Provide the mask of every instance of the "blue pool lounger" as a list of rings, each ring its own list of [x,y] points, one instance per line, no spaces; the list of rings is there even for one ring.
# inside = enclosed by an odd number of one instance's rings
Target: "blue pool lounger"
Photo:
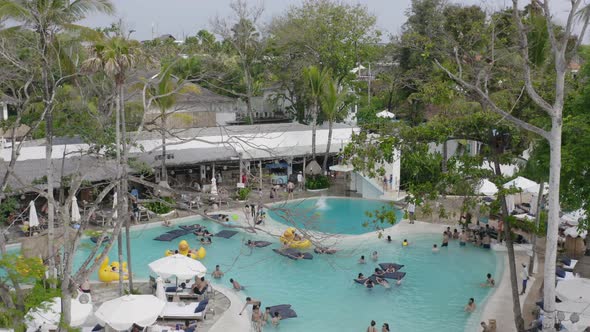
[[[397,271],[404,267],[404,265],[402,265],[394,263],[380,263],[379,265],[382,270],[386,270],[389,266],[393,266],[396,271]]]
[[[232,237],[238,233],[238,231],[227,230],[223,230],[214,235],[216,237],[220,237],[228,239]]]
[[[195,224],[191,225],[182,225],[178,227],[180,228],[187,231],[191,231],[191,232],[196,230],[200,230],[201,229],[201,225],[199,224]]]
[[[191,232],[190,230],[180,229],[174,229],[176,230],[171,230],[155,238],[154,239],[154,240],[159,241],[171,241],[181,236],[183,236],[190,233]]]
[[[279,249],[273,249],[273,251],[281,255],[289,258],[295,260],[297,260],[297,255],[302,252],[291,248],[288,249],[281,250]],[[307,259],[309,260],[313,259],[313,255],[309,253],[303,253],[303,259]]]
[[[271,306],[270,309],[271,315],[274,315],[275,312],[278,312],[281,318],[281,320],[290,318],[294,318],[298,316],[297,315],[296,312],[292,309],[290,304],[280,304],[282,305]]]
[[[252,242],[255,246],[256,247],[260,248],[268,246],[272,244],[271,242],[265,241],[252,241]],[[248,245],[247,242],[246,245]]]

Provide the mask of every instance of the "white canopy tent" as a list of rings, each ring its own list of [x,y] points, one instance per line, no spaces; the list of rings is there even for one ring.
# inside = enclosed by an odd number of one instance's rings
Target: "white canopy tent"
[[[585,239],[587,235],[588,232],[585,230],[579,230],[578,227],[570,227],[566,229],[565,228],[564,234],[573,238],[582,237],[580,238]]]
[[[476,188],[476,193],[482,195],[489,196],[493,196],[498,193],[498,189],[496,185],[487,179],[483,179],[483,180],[479,182]]]
[[[103,303],[94,314],[101,325],[106,325],[118,331],[128,330],[135,324],[143,327],[150,326],[156,321],[167,303],[152,295],[126,295]]]
[[[56,297],[51,300],[44,302],[38,307],[30,310],[25,317],[25,323],[27,326],[27,332],[44,331],[56,330],[61,318],[61,298]],[[83,324],[91,313],[94,306],[90,303],[83,304],[76,299],[71,300],[71,327],[77,327]]]
[[[503,187],[507,189],[514,188],[516,188],[528,193],[538,193],[539,189],[539,184],[533,181],[528,179],[521,176],[518,177],[504,184]]]

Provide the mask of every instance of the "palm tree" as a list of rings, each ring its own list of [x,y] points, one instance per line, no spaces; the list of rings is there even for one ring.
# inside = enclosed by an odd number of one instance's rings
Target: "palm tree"
[[[174,77],[171,72],[173,68],[169,65],[166,65],[157,76],[159,79],[155,85],[151,85],[148,90],[148,93],[153,100],[153,104],[157,106],[160,112],[160,130],[162,143],[161,164],[161,170],[160,185],[165,187],[169,186],[167,182],[168,181],[166,165],[166,142],[167,120],[169,115],[169,111],[176,105],[179,95],[191,93],[195,93],[196,94],[200,92],[197,86],[178,78]]]
[[[306,83],[312,104],[312,157],[314,161],[316,157],[316,138],[317,120],[320,109],[320,99],[327,81],[329,78],[329,71],[325,68],[321,70],[315,66],[310,66],[306,68],[305,67],[303,72]]]
[[[82,19],[88,14],[93,12],[112,13],[114,8],[110,0],[0,0],[0,19],[8,19],[19,24],[18,28],[26,29],[34,32],[38,40],[37,54],[40,58],[41,66],[41,83],[43,92],[43,102],[45,118],[45,141],[48,217],[48,249],[49,255],[48,259],[49,275],[54,277],[55,263],[54,233],[55,211],[54,186],[52,160],[53,128],[53,111],[55,104],[55,91],[58,86],[63,83],[62,79],[56,79],[52,71],[54,65],[63,53],[55,37],[64,30],[71,29],[83,30],[82,27],[72,24]],[[71,285],[70,277],[64,273],[62,277],[62,308],[63,318],[67,325],[71,320],[70,313],[71,300],[68,292]]]
[[[124,87],[128,71],[133,68],[141,55],[140,46],[137,41],[127,39],[119,34],[109,37],[101,35],[92,47],[92,57],[88,58],[83,64],[84,67],[92,71],[103,71],[114,80],[116,92],[116,107],[115,111],[117,176],[118,181],[117,188],[117,214],[119,218],[125,218],[126,224],[127,258],[130,290],[133,290],[132,269],[130,247],[128,205],[127,196],[128,190],[127,171],[127,156],[126,129],[124,105]],[[122,238],[119,233],[118,242],[118,251],[119,261],[123,262],[122,243]],[[120,295],[123,295],[123,283],[124,277],[122,268],[120,269],[119,290]]]
[[[347,100],[348,94],[343,91],[339,91],[337,83],[333,79],[329,78],[321,96],[321,101],[322,111],[326,120],[328,121],[329,127],[326,151],[323,162],[323,169],[327,171],[327,163],[331,145],[333,126],[334,122],[340,121],[346,117],[348,103]]]

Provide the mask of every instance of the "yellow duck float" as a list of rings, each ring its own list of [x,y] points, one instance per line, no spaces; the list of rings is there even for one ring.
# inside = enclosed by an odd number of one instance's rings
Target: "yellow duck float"
[[[312,243],[308,239],[296,240],[294,239],[296,230],[295,229],[290,227],[283,234],[280,238],[281,242],[287,244],[290,248],[305,249],[310,247]]]
[[[116,261],[109,264],[109,258],[105,257],[99,268],[98,273],[98,277],[100,281],[105,282],[119,281],[119,273],[120,263]],[[122,267],[124,274],[124,280],[128,280],[127,262],[123,262]]]
[[[204,259],[206,255],[206,251],[205,248],[201,247],[197,250],[195,251],[191,251],[190,247],[187,241],[186,240],[182,240],[178,245],[178,254],[191,257],[191,258],[200,260]],[[166,256],[174,255],[176,251],[170,250],[166,250],[165,255]]]

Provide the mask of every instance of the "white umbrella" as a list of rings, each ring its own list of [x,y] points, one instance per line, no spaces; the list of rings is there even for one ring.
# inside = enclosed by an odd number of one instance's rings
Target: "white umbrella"
[[[497,194],[498,190],[497,186],[492,182],[487,179],[483,179],[483,180],[479,182],[476,191],[477,194],[479,194],[487,196],[492,196],[496,194]]]
[[[217,195],[218,193],[216,182],[216,180],[217,179],[213,178],[211,180],[211,188],[210,193],[213,195]]]
[[[562,301],[585,302],[590,304],[590,279],[582,278],[577,278],[573,279],[563,280],[558,282],[555,290],[558,298]]]
[[[30,201],[29,206],[29,227],[35,227],[39,226],[39,221],[34,201]]]
[[[167,298],[165,292],[164,282],[162,278],[160,277],[159,276],[156,280],[156,297],[161,300],[165,302],[167,302]]]
[[[384,110],[376,114],[377,117],[382,118],[387,118],[391,119],[395,118],[395,114],[390,112],[386,110]]]
[[[560,218],[562,222],[564,222],[572,226],[576,226],[579,224],[579,220],[582,219],[586,218],[586,214],[584,209],[578,209],[578,210],[571,212],[569,212],[565,214]]]
[[[116,330],[121,331],[130,329],[135,324],[143,327],[153,325],[165,307],[165,302],[152,295],[127,295],[103,303],[94,314],[101,325],[107,325]]]
[[[44,331],[55,330],[60,322],[61,314],[61,298],[55,297],[49,301],[43,302],[39,307],[31,309],[27,314],[25,318],[25,323],[27,326],[27,331],[35,331],[39,330]],[[77,299],[72,299],[71,304],[71,327],[81,326],[92,312],[93,307],[91,303],[82,304]]]
[[[113,203],[112,207],[113,211],[112,217],[113,219],[117,219],[118,218],[117,203],[118,198],[117,196],[117,192],[115,192],[113,196]]]
[[[523,192],[534,193],[538,193],[539,189],[539,184],[533,181],[528,179],[521,176],[518,177],[504,184],[504,188],[508,189],[511,188],[516,188],[522,190]]]
[[[152,262],[148,266],[152,271],[163,278],[167,278],[176,277],[182,280],[190,279],[196,276],[201,277],[205,276],[207,269],[200,261],[191,258],[180,254],[176,254],[170,256],[164,257]]]
[[[81,219],[81,217],[76,197],[74,197],[76,196],[72,197],[71,217],[71,221],[74,222],[79,222]]]

